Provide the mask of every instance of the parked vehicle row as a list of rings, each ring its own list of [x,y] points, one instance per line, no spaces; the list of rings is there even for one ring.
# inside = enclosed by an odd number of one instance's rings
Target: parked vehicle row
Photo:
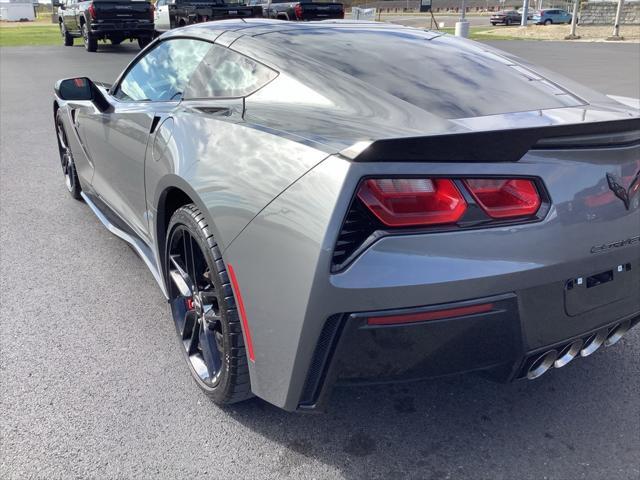
[[[527,19],[536,24],[544,25],[568,23],[572,22],[572,15],[565,10],[559,9],[544,9],[537,11],[530,10],[527,15]],[[512,25],[517,25],[521,23],[523,10],[504,10],[494,13],[490,18],[491,25],[503,24],[507,26]]]
[[[144,48],[154,37],[171,29],[209,21],[239,18],[255,18],[264,17],[288,21],[301,21],[335,19],[344,19],[344,7],[342,3],[330,2],[314,2],[279,0],[249,0],[248,4],[240,3],[227,3],[223,0],[158,0],[154,3],[142,0],[53,0],[53,6],[58,8],[58,22],[64,46],[73,46],[75,38],[82,38],[87,51],[96,52],[100,40],[116,45],[126,40],[137,40],[140,48]]]

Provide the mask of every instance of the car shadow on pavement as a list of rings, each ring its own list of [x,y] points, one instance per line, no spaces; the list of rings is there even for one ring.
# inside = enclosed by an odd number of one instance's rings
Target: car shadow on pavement
[[[99,42],[97,52],[85,52],[89,55],[95,55],[106,54],[127,55],[129,56],[138,54],[141,50],[136,42],[129,43],[128,41],[118,45],[113,45],[109,43],[105,43]],[[80,40],[82,39],[76,39],[74,46],[75,48],[84,50],[84,46]],[[99,57],[95,59],[100,60]]]
[[[628,405],[614,417],[622,419],[620,423],[610,424],[611,412],[603,415],[605,409],[620,408],[614,394],[624,388],[637,388],[637,382],[624,386],[628,379],[638,375],[622,344],[546,375],[534,382],[522,381],[510,384],[493,383],[477,376],[469,375],[408,384],[335,389],[326,414],[286,413],[258,399],[229,407],[227,411],[230,416],[247,427],[282,446],[273,468],[278,476],[301,477],[309,463],[323,463],[332,474],[347,478],[566,478],[566,471],[575,472],[575,478],[636,478],[638,465],[632,460],[640,447],[639,404]]]

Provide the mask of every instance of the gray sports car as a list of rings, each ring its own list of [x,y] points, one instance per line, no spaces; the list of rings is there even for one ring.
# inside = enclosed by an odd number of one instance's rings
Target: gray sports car
[[[500,381],[533,378],[616,342],[640,320],[640,111],[634,99],[605,96],[485,45],[439,33],[386,24],[341,21],[300,23],[265,20],[231,20],[191,26],[166,33],[146,47],[111,86],[80,77],[57,82],[53,110],[65,182],[73,198],[83,199],[109,230],[130,243],[149,267],[169,302],[182,350],[196,383],[220,405],[256,396],[290,411],[323,408],[334,385],[399,381],[475,371]]]

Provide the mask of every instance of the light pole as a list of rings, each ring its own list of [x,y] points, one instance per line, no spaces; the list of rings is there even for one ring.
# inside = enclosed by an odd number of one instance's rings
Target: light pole
[[[469,33],[469,22],[466,21],[466,16],[465,12],[466,8],[466,4],[465,0],[462,0],[462,4],[461,6],[462,10],[461,15],[459,21],[455,25],[455,36],[467,38]]]
[[[579,39],[581,37],[577,35],[576,34],[576,30],[578,10],[578,4],[579,0],[574,0],[573,10],[571,24],[571,31],[569,35],[565,36],[565,40]]]
[[[521,19],[521,26],[526,28],[527,24],[528,18],[529,0],[524,0],[523,3],[523,11]]]
[[[607,40],[624,40],[619,34],[620,26],[620,19],[624,0],[618,0],[618,2],[615,19],[614,24],[613,32],[612,36],[607,38]]]

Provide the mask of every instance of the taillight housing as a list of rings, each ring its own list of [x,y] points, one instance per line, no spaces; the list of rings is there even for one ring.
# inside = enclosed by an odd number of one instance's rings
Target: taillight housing
[[[154,3],[150,3],[150,19],[152,22],[155,21],[155,10],[156,8]]]
[[[92,3],[88,8],[87,10],[89,14],[92,19],[96,19],[96,13],[94,4]]]
[[[469,202],[483,211],[487,220],[515,219],[535,215],[542,203],[541,197],[534,180],[519,178],[374,178],[364,180],[359,187],[357,197],[385,227],[421,227],[439,225],[454,224],[462,219],[470,206]]]
[[[506,179],[480,178],[478,179],[465,179],[465,184],[482,209],[491,217],[497,219],[530,216],[537,212],[541,204],[541,198],[534,182],[528,179]]]
[[[464,198],[452,180],[448,179],[414,178],[391,178],[389,179],[368,179],[362,183],[358,191],[358,197],[383,224],[390,227],[423,226],[438,224],[454,223],[460,219],[466,210],[467,204]]]
[[[303,10],[301,5],[300,4],[296,4],[294,7],[294,12],[297,20],[302,20],[303,16]]]

